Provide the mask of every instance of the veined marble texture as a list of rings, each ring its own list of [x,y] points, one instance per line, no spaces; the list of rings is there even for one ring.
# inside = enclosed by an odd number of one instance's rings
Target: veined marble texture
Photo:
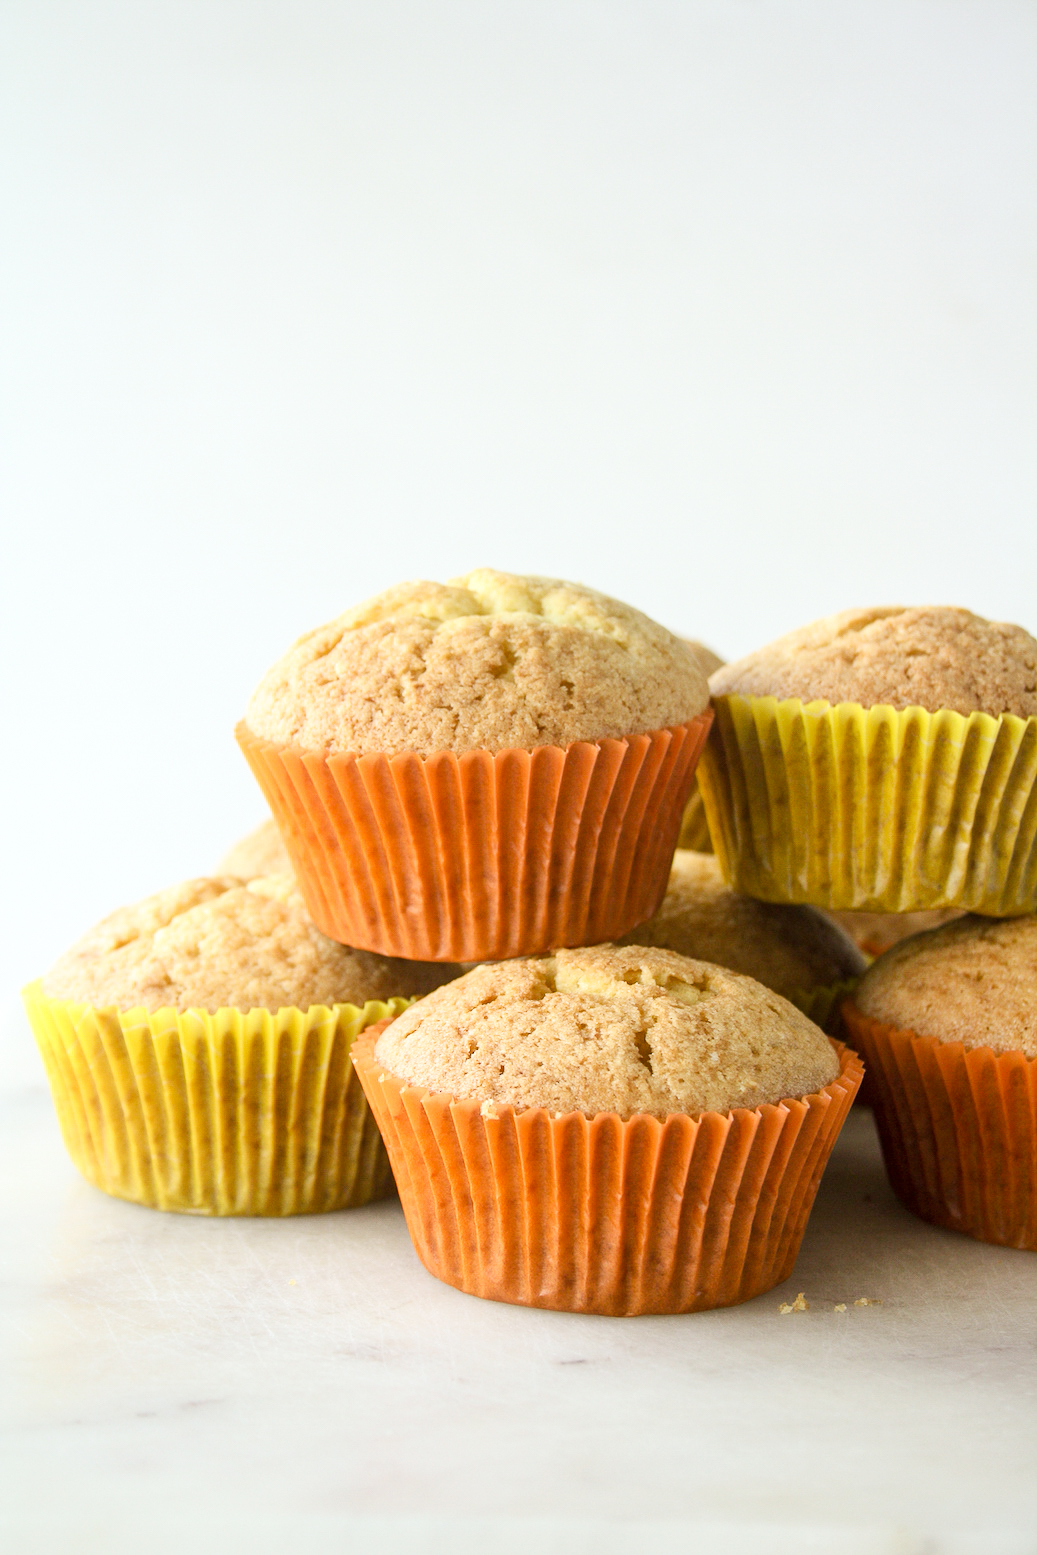
[[[824,1181],[795,1275],[786,1285],[742,1307],[685,1317],[620,1319],[569,1316],[480,1302],[434,1281],[416,1260],[398,1203],[292,1220],[215,1220],[163,1214],[109,1199],[80,1179],[68,1161],[24,1017],[11,1012],[0,1045],[3,1360],[1,1546],[15,1555],[121,1555],[132,1550],[366,1552],[623,1552],[649,1548],[772,1555],[1024,1555],[1037,1549],[1037,1257],[983,1245],[917,1222],[895,1202],[882,1171],[870,1115],[853,1114]],[[810,1310],[781,1313],[803,1290]]]

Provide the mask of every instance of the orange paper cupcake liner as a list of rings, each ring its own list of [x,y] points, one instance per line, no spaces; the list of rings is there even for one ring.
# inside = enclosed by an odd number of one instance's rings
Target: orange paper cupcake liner
[[[241,723],[236,735],[281,829],[311,917],[324,933],[344,943],[388,955],[432,961],[499,959],[615,939],[653,915],[662,901],[694,770],[713,717],[709,709],[688,723],[623,739],[526,750],[438,752],[426,759],[410,751],[396,756],[318,755],[256,737]]]
[[[669,1117],[565,1114],[500,1106],[483,1113],[479,1104],[405,1084],[383,1069],[373,1052],[384,1023],[367,1031],[354,1047],[354,1064],[387,1147],[407,1221],[418,1254],[432,1275],[475,1296],[529,1306],[614,1316],[683,1313],[737,1304],[773,1288],[792,1272],[824,1167],[852,1103],[863,1069],[857,1054],[837,1043],[841,1076],[817,1094],[757,1108]]]
[[[873,1104],[886,1168],[895,1192],[908,1209],[927,1221],[999,1245],[1037,1250],[1037,1061],[1017,1052],[998,1054],[988,1047],[966,1050],[962,1043],[946,1043],[873,1020],[848,1000],[843,1007],[848,1031],[865,1055],[872,1084]]]

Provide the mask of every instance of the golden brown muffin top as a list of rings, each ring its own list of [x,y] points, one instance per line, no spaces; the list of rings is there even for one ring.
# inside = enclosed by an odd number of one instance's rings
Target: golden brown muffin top
[[[770,904],[736,893],[726,884],[715,856],[681,849],[676,851],[666,895],[657,916],[625,936],[622,943],[661,946],[693,958],[713,962],[752,978],[789,1000],[861,976],[868,963],[854,943],[820,911],[808,906]]]
[[[684,637],[683,640],[691,650],[703,673],[707,678],[724,665],[726,661],[719,656],[709,647],[696,640]]]
[[[43,979],[43,992],[50,997],[103,1007],[159,1009],[280,1008],[340,1003],[363,1005],[366,1001],[423,994],[458,973],[459,967],[401,961],[339,944],[320,933],[309,919],[292,875],[260,877],[248,883],[227,876],[191,880],[111,914],[80,940]]]
[[[247,882],[259,876],[294,872],[276,822],[271,818],[237,842],[220,863],[217,873],[221,875],[232,875]]]
[[[320,753],[382,753],[522,749],[631,735],[686,722],[704,710],[708,701],[707,683],[689,648],[676,636],[631,607],[580,585],[483,569],[447,583],[411,582],[390,589],[304,637],[265,675],[250,704],[245,722],[255,735]]]
[[[890,607],[842,611],[798,630],[714,673],[709,680],[713,695],[735,694],[859,704],[864,707],[887,705],[899,710],[914,706],[934,712],[947,708],[965,715],[980,711],[996,716],[1007,712],[1025,718],[1037,715],[1037,641],[1020,626],[993,622],[956,607]]]
[[[1037,914],[1002,920],[970,915],[896,944],[870,967],[853,996],[854,1003],[866,1014],[882,1023],[944,1042],[961,1042],[966,1048],[989,1047],[1000,1053],[1022,1051],[1028,1058],[1037,1058]]]
[[[904,939],[964,916],[962,909],[945,908],[899,913],[844,910],[825,910],[825,915],[835,922],[854,942],[860,949],[873,957],[881,954]]]
[[[602,946],[558,951],[555,956],[482,965],[403,1012],[378,1038],[375,1058],[398,1079],[462,1099],[482,1100],[486,1112],[499,1105],[567,1112],[667,1115],[754,1106],[814,1092],[834,1080],[840,1066],[824,1034],[791,1004],[753,980],[661,948]]]

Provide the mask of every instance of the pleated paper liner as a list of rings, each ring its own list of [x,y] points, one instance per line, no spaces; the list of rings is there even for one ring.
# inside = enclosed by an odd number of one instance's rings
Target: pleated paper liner
[[[874,707],[733,695],[715,697],[716,724],[697,772],[713,844],[726,878],[737,890],[769,901],[810,903],[821,907],[887,912],[954,906],[999,917],[1023,914],[1037,908],[1037,719]]]
[[[410,1233],[429,1272],[472,1295],[523,1305],[612,1316],[690,1312],[741,1303],[770,1289],[791,1274],[825,1164],[853,1101],[863,1068],[856,1054],[838,1044],[842,1075],[818,1094],[750,1110],[668,1117],[566,1114],[501,1106],[485,1116],[480,1105],[404,1084],[383,1069],[373,1055],[380,1028],[373,1027],[357,1043],[354,1062],[387,1145]]]
[[[688,723],[623,739],[524,750],[384,756],[317,755],[257,738],[241,723],[236,731],[239,742],[278,821],[310,914],[322,932],[345,943],[388,955],[435,962],[497,959],[615,939],[653,915],[664,896],[686,799],[713,714],[708,710]]]
[[[410,999],[281,1010],[160,1011],[103,1009],[46,997],[38,982],[24,992],[29,1017],[43,1057],[69,1156],[87,1179],[110,1194],[156,1208],[197,1214],[282,1216],[358,1206],[393,1192],[388,1159],[351,1063],[352,1041],[365,1026],[401,1012]]]
[[[692,788],[691,795],[685,808],[678,840],[678,847],[704,853],[713,853],[713,848],[701,794],[696,781]]]
[[[843,1009],[848,1030],[864,1052],[873,1089],[875,1117],[887,1171],[893,1188],[906,1207],[925,1220],[990,1243],[1037,1251],[1037,1061],[1017,1052],[1000,1055],[986,1047],[966,1050],[962,1043],[946,1043],[880,1023],[847,1001]]]

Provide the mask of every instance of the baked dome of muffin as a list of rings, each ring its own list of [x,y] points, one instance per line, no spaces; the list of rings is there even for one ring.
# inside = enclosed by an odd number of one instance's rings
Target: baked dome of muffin
[[[255,880],[259,874],[292,874],[292,863],[276,821],[270,818],[236,843],[222,859],[216,874],[233,874],[240,880]]]
[[[621,943],[660,946],[700,960],[711,961],[754,979],[791,1001],[817,987],[828,987],[858,978],[867,968],[867,960],[848,936],[820,910],[804,905],[770,904],[733,891],[725,882],[718,862],[713,855],[681,849],[676,852],[665,898],[656,916],[623,938]]]
[[[859,948],[871,957],[879,956],[904,939],[955,920],[964,915],[961,909],[947,908],[905,912],[827,911],[826,915],[840,927]]]
[[[481,569],[444,585],[431,582],[406,583],[390,589],[303,637],[264,677],[249,706],[245,723],[253,735],[319,753],[382,753],[524,749],[638,734],[687,722],[708,706],[708,686],[692,652],[682,640],[633,608],[578,584]]]
[[[662,948],[606,945],[558,952],[555,956],[482,965],[403,1012],[378,1038],[374,1058],[398,1079],[464,1100],[482,1100],[485,1110],[499,1105],[567,1112],[669,1115],[756,1106],[816,1092],[840,1072],[834,1050],[823,1033],[796,1008],[752,979]]]
[[[852,997],[859,1011],[883,1024],[940,1041],[962,1043],[965,1048],[988,1047],[998,1053],[1019,1052],[1037,1059],[1037,914],[1000,920],[970,915],[898,943],[871,966]]]
[[[946,708],[966,715],[980,711],[996,716],[1007,713],[1026,718],[1037,715],[1037,641],[1020,626],[993,622],[957,607],[889,607],[847,610],[808,625],[719,670],[709,678],[713,695],[735,694],[874,706],[885,705],[901,711],[913,705],[934,713]]]
[[[228,876],[193,879],[112,914],[85,935],[42,980],[46,996],[100,1007],[201,1009],[301,1007],[422,995],[458,973],[453,965],[402,961],[347,947],[327,938],[311,923],[291,875],[261,877],[248,883]]]
[[[243,881],[248,881],[259,876],[290,873],[292,869],[290,859],[275,821],[271,818],[241,839],[229,850],[218,867],[217,874],[234,876]]]
[[[694,639],[688,638],[682,639],[691,650],[704,675],[708,678],[719,669],[723,667],[726,661],[716,654],[714,650]]]

